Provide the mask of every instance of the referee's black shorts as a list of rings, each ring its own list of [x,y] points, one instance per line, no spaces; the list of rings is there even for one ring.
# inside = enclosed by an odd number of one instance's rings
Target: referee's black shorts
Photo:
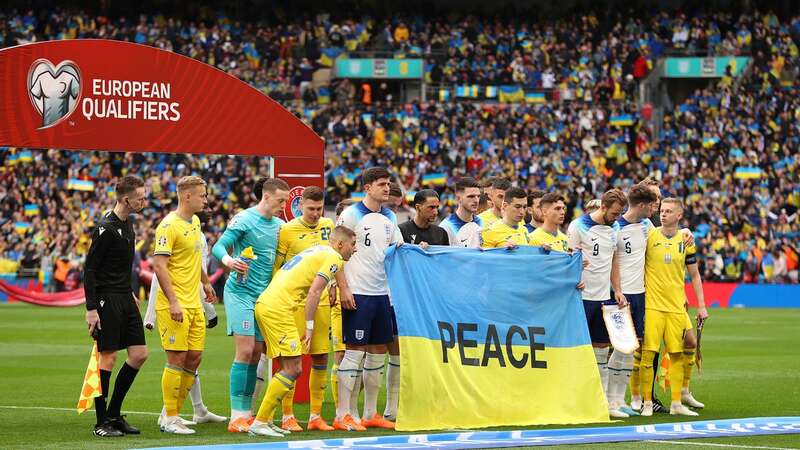
[[[121,350],[134,345],[145,345],[145,338],[142,318],[139,310],[134,302],[131,292],[129,292],[124,294],[98,294],[98,300],[100,304],[98,311],[101,327],[97,342],[99,352]]]

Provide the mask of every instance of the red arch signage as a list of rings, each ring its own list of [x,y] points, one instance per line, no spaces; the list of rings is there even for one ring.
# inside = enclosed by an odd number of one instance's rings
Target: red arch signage
[[[117,41],[89,39],[40,42],[0,50],[0,146],[141,152],[199,153],[270,156],[274,158],[274,175],[283,178],[293,186],[323,185],[323,141],[306,125],[272,99],[240,80],[222,71],[193,59],[149,46]]]

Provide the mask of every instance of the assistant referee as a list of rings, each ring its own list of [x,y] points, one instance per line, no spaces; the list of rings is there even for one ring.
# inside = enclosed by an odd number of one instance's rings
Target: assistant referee
[[[97,437],[118,437],[127,434],[140,434],[139,430],[129,424],[121,414],[122,403],[140,368],[148,356],[142,321],[136,296],[131,292],[131,276],[134,257],[135,234],[129,215],[141,211],[147,203],[143,179],[128,174],[119,180],[115,188],[116,202],[113,210],[104,213],[93,231],[91,245],[86,258],[84,273],[84,286],[87,312],[86,317],[89,334],[96,340],[100,357],[100,373],[102,396],[94,398],[97,420],[93,433]],[[112,371],[116,363],[117,350],[127,349],[127,359],[118,374],[110,402],[106,405]]]

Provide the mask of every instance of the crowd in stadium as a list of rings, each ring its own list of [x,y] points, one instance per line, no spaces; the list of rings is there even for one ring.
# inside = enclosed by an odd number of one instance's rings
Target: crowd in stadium
[[[769,13],[697,15],[659,14],[649,18],[583,16],[567,20],[488,24],[471,18],[451,22],[410,17],[391,21],[311,19],[273,26],[237,22],[224,17],[195,22],[157,16],[123,20],[57,10],[41,19],[30,12],[0,15],[0,41],[5,46],[50,39],[95,37],[128,40],[179,52],[216,66],[264,91],[307,121],[326,139],[328,205],[350,196],[358,185],[358,171],[376,165],[390,167],[408,192],[424,187],[425,175],[437,175],[431,185],[442,193],[444,217],[452,206],[452,180],[462,175],[507,177],[525,189],[556,190],[567,194],[569,214],[577,214],[585,203],[613,186],[626,188],[649,175],[661,181],[665,192],[683,198],[689,207],[687,222],[703,248],[705,280],[757,282],[797,282],[788,275],[797,272],[800,194],[798,172],[800,100],[792,86],[799,56],[800,16],[784,21]],[[105,193],[115,178],[133,167],[148,180],[153,207],[145,211],[139,237],[143,256],[149,248],[147,233],[175,198],[175,181],[181,176],[200,172],[208,182],[216,217],[206,231],[215,236],[232,213],[250,202],[248,187],[265,168],[266,160],[210,156],[35,151],[0,151],[3,167],[0,179],[0,263],[52,274],[52,284],[62,290],[78,285],[80,260],[87,251],[93,216],[107,206]],[[456,101],[399,104],[385,86],[378,86],[366,97],[359,87],[346,80],[334,84],[330,102],[320,100],[310,88],[315,69],[327,65],[331,47],[344,51],[379,50],[407,56],[419,54],[426,59],[426,76],[431,83],[513,83],[554,93],[546,104],[505,105]],[[639,80],[646,76],[656,58],[673,51],[753,55],[751,69],[737,79],[726,75],[712,87],[698,91],[665,115],[659,133],[654,133],[632,98]],[[94,192],[67,189],[70,180],[92,181]],[[737,178],[737,168],[757,168],[758,178]],[[615,126],[610,118],[630,115],[632,125]]]

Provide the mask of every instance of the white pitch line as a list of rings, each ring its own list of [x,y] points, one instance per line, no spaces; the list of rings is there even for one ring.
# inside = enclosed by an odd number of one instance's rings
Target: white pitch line
[[[37,406],[24,406],[4,405],[0,405],[0,409],[14,409],[37,410],[64,411],[77,412],[76,408],[45,407]],[[124,411],[126,414],[141,415],[148,415],[157,416],[161,413],[149,412]],[[95,411],[92,409],[88,409],[85,411]]]
[[[730,448],[753,449],[787,450],[797,450],[796,448],[782,447],[760,446],[739,445],[733,444],[708,443],[684,441],[655,440],[646,440],[642,442],[657,443],[662,443],[678,445],[689,445],[700,446],[717,447]]]
[[[47,407],[34,406],[0,405],[0,409],[30,410],[64,411],[65,412],[77,412],[76,408]],[[131,411],[123,410],[124,414],[138,415],[142,415],[159,416],[161,413],[149,412]],[[298,423],[306,424],[307,421],[298,420]],[[94,411],[94,409],[88,409],[85,411]]]

